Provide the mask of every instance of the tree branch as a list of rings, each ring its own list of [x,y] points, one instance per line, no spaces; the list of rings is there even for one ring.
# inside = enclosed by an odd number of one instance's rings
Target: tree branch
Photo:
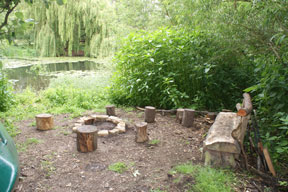
[[[15,2],[14,1],[15,5],[14,6],[10,8],[9,3],[8,1],[7,4],[7,12],[6,12],[4,20],[0,26],[0,30],[6,25],[8,24],[8,20],[9,16],[12,12],[17,6],[19,3],[19,1]]]

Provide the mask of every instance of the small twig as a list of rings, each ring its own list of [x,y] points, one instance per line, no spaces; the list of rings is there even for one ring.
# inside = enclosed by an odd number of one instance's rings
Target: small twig
[[[252,185],[256,187],[259,192],[263,192],[263,191],[253,180]]]

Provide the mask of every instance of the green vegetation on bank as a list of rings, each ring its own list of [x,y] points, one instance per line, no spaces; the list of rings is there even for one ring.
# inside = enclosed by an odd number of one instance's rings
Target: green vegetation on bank
[[[88,110],[103,111],[108,103],[107,94],[107,88],[111,74],[111,68],[102,65],[103,69],[97,72],[96,74],[89,76],[64,75],[54,79],[52,79],[49,88],[38,92],[32,90],[28,88],[19,93],[15,94],[13,98],[13,103],[10,103],[10,109],[0,112],[0,116],[9,132],[12,136],[18,133],[14,123],[21,120],[29,118],[34,118],[35,115],[41,113],[48,113],[55,114],[70,113],[74,117],[81,115],[84,112]]]

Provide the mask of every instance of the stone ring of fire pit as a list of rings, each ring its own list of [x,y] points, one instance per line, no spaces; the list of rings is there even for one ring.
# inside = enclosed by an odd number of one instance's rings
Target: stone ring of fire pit
[[[93,125],[97,126],[97,123],[105,122],[109,122],[115,124],[115,127],[111,130],[99,130],[98,132],[98,136],[107,136],[111,134],[112,135],[120,133],[125,133],[126,131],[126,126],[125,122],[121,119],[115,116],[101,115],[92,115],[90,116],[82,117],[75,123],[75,127],[73,127],[73,132],[77,132],[77,128],[83,125]]]

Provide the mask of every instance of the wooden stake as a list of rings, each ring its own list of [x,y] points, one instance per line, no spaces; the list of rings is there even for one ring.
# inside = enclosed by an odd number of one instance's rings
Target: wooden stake
[[[141,143],[149,140],[147,133],[147,125],[149,125],[145,122],[139,122],[141,123],[137,123],[135,124],[136,130],[136,136],[135,141],[139,143]]]
[[[82,126],[77,128],[77,150],[84,153],[87,152],[91,152],[96,150],[97,148],[97,138],[98,134],[97,127],[92,125],[84,125]]]
[[[270,172],[271,172],[274,177],[276,177],[276,173],[274,169],[273,163],[272,163],[268,149],[265,147],[263,149],[264,156],[268,166]]]
[[[49,130],[53,128],[54,127],[53,116],[50,114],[40,114],[35,116],[36,120],[37,129],[40,130]]]
[[[110,106],[106,106],[106,114],[109,116],[116,116],[115,107],[114,105],[108,105]]]
[[[150,123],[156,122],[155,121],[155,117],[156,113],[155,107],[150,106],[146,106],[145,109],[145,122]]]
[[[183,117],[184,109],[177,109],[176,116],[176,122],[181,124],[182,122]]]
[[[195,111],[190,109],[184,109],[183,117],[182,121],[182,125],[185,127],[192,127],[194,122],[194,115]]]

